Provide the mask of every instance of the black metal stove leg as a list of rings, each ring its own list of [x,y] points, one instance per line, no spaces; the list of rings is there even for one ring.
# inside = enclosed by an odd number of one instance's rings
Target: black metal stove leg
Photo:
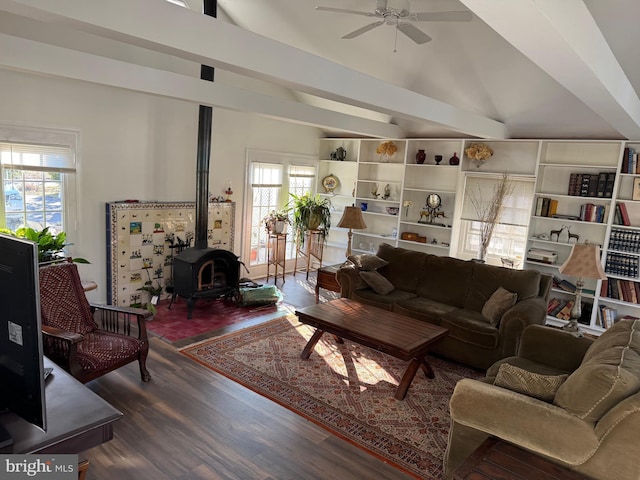
[[[171,299],[170,304],[169,304],[167,309],[170,310],[171,310],[172,305],[175,299],[178,294],[177,293],[173,293]]]
[[[195,304],[195,299],[193,298],[188,298],[186,299],[187,307],[187,319],[191,319],[192,318],[192,314],[193,308]]]

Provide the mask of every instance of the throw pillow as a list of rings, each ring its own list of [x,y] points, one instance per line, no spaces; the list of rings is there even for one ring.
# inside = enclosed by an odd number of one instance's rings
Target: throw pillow
[[[370,271],[364,271],[364,270],[360,272],[360,276],[364,281],[368,285],[377,293],[382,295],[386,295],[390,293],[395,289],[394,285],[390,282],[382,275],[378,272],[374,270]]]
[[[481,312],[484,317],[489,320],[490,324],[497,327],[503,314],[517,302],[517,294],[509,291],[500,286],[498,288],[485,303]]]
[[[499,368],[498,372],[494,381],[494,385],[548,402],[552,402],[558,389],[569,375],[545,375],[534,373],[507,363],[503,363]]]
[[[375,270],[384,266],[389,265],[387,261],[375,255],[371,254],[361,254],[359,255],[352,255],[348,257],[348,260],[352,262],[359,270],[370,271]]]

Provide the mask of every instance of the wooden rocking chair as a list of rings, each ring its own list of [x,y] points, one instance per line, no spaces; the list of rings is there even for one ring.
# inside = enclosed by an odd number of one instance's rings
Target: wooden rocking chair
[[[145,321],[152,314],[148,310],[136,308],[90,304],[86,298],[76,265],[72,263],[63,263],[40,267],[39,274],[44,354],[83,384],[129,363],[138,360],[142,381],[150,381],[150,375],[145,365],[149,347]]]

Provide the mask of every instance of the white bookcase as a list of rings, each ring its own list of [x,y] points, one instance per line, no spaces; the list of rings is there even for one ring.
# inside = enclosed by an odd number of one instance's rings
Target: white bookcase
[[[344,261],[347,239],[346,231],[336,226],[346,205],[367,205],[363,215],[368,228],[353,232],[353,253],[375,252],[382,242],[432,254],[456,256],[463,211],[463,190],[468,177],[481,175],[494,176],[505,173],[512,177],[528,178],[535,183],[531,214],[529,218],[526,249],[541,249],[555,252],[558,258],[551,264],[524,258],[522,268],[535,269],[575,284],[576,279],[563,277],[557,269],[569,256],[574,239],[569,240],[568,232],[581,243],[587,240],[601,245],[603,266],[608,254],[625,253],[640,260],[640,240],[635,252],[623,251],[609,246],[613,235],[629,232],[629,238],[640,239],[640,196],[633,194],[635,183],[640,189],[640,173],[620,173],[625,146],[640,152],[640,143],[614,140],[551,140],[537,139],[515,140],[465,139],[391,139],[399,150],[388,159],[376,153],[378,146],[389,139],[320,139],[318,193],[331,198],[335,214],[327,248],[336,262]],[[586,280],[584,301],[592,306],[591,316],[582,328],[596,335],[605,330],[599,324],[598,310],[604,305],[616,309],[618,318],[625,315],[640,316],[640,303],[607,297],[600,281]],[[572,174],[612,174],[611,197],[588,197],[568,194]],[[494,155],[479,167],[464,156],[464,149],[474,143],[484,143],[494,150]],[[431,220],[420,215],[430,194],[440,195],[442,215]],[[581,220],[581,208],[585,203],[601,207],[604,217],[601,222]],[[556,207],[555,217],[542,215],[535,210],[538,198],[554,199]],[[615,219],[616,204],[620,202],[625,203],[630,225],[617,225]],[[331,174],[340,181],[333,192],[324,192],[322,179]],[[640,275],[630,277],[608,273],[609,279],[640,283]],[[550,297],[570,299],[573,294],[555,286]],[[332,160],[331,155],[339,146],[347,151],[344,161]],[[426,242],[403,240],[402,233],[411,233],[426,238]],[[420,164],[415,160],[418,150],[425,150],[425,162]],[[548,324],[563,325],[564,321],[548,316]],[[460,161],[459,165],[450,165],[449,160],[455,152]],[[388,213],[387,207],[398,208],[398,214]],[[436,163],[435,156],[442,156],[442,160]]]
[[[569,257],[573,243],[587,241],[601,245],[604,265],[613,217],[617,189],[619,181],[619,172],[623,143],[619,141],[588,141],[550,140],[541,142],[541,152],[538,164],[535,194],[529,228],[529,236],[527,251],[535,249],[553,252],[558,256],[552,264],[542,261],[526,260],[525,267],[535,269],[553,275],[561,280],[566,280],[575,285],[577,279],[561,275],[558,269]],[[571,186],[573,174],[597,176],[602,173],[615,175],[611,197],[598,196],[596,183],[595,196],[577,195],[575,190]],[[601,333],[604,329],[598,325],[598,313],[601,285],[600,281],[586,279],[582,299],[587,304],[586,312],[591,308],[591,314],[583,328],[593,333]],[[598,221],[589,221],[581,216],[583,204],[601,208],[604,217]],[[538,198],[556,202],[556,214],[540,212],[536,209]],[[550,299],[572,300],[575,294],[554,286],[550,295]],[[561,325],[566,323],[553,316],[548,316],[548,324]],[[585,190],[593,180],[586,181]],[[579,237],[570,238],[568,232]]]

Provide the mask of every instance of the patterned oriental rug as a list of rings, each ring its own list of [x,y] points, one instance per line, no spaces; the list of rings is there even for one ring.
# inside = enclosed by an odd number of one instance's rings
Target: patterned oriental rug
[[[395,391],[408,363],[345,340],[342,345],[336,343],[331,335],[325,334],[317,344],[309,360],[300,360],[300,354],[313,332],[312,328],[299,322],[295,316],[290,315],[183,348],[182,353],[213,370],[278,403],[415,477],[434,480],[442,478],[442,463],[449,430],[448,402],[457,381],[463,378],[480,378],[482,373],[435,357],[428,358],[437,376],[431,381],[419,369],[404,401],[394,400]]]
[[[147,323],[147,330],[152,334],[169,343],[173,343],[194,337],[223,328],[260,317],[274,318],[290,312],[284,303],[266,306],[240,307],[232,299],[207,299],[195,301],[191,319],[187,319],[187,310],[186,301],[178,297],[172,306],[171,310],[168,310],[169,300],[163,300],[157,305],[153,320]]]

